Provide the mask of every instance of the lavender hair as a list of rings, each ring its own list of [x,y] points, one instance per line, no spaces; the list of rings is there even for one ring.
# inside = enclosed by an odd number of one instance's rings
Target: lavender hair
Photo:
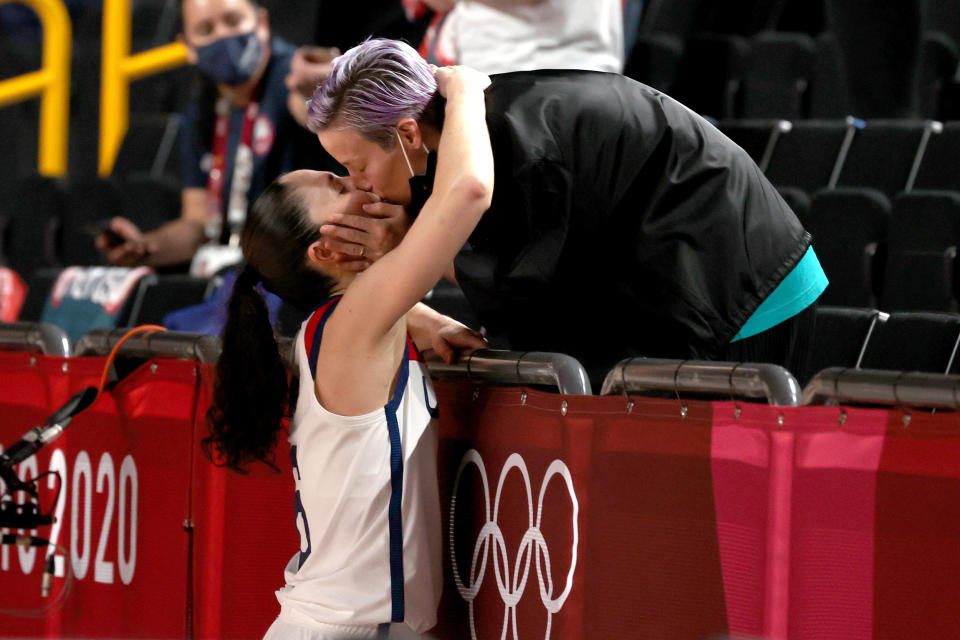
[[[316,89],[308,105],[307,125],[311,132],[317,133],[332,126],[354,130],[364,137],[389,150],[396,144],[395,132],[397,124],[406,117],[421,120],[437,91],[437,84],[428,63],[411,47],[403,42],[386,39],[369,39],[336,59],[331,74]]]

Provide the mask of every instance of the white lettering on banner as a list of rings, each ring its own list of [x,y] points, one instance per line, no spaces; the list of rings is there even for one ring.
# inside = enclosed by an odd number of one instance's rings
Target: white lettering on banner
[[[65,560],[57,554],[56,545],[69,546],[72,569],[76,579],[84,580],[89,572],[92,541],[91,533],[94,528],[99,532],[94,563],[93,581],[113,585],[116,581],[115,568],[121,582],[128,586],[132,581],[136,570],[138,525],[138,475],[136,463],[131,455],[126,455],[121,463],[118,477],[113,458],[108,452],[101,453],[95,478],[95,490],[99,504],[106,503],[101,521],[94,523],[93,504],[94,479],[90,456],[86,451],[79,451],[74,462],[73,474],[69,477],[66,457],[61,449],[53,449],[48,470],[58,472],[63,482],[54,512],[55,521],[46,537],[52,543],[45,549],[44,562],[36,563],[36,547],[17,547],[20,569],[26,575],[43,566],[50,556],[55,556],[55,575],[62,578],[65,574]],[[31,456],[19,466],[19,477],[26,479],[37,477],[37,459]],[[63,519],[68,500],[70,504],[70,543],[59,542],[65,524]],[[113,522],[117,523],[117,553],[116,562],[108,556],[109,539],[113,531]],[[9,571],[9,544],[0,547],[0,570]],[[51,473],[46,484],[50,502],[56,494],[57,478]],[[26,497],[18,495],[16,500],[21,503]],[[43,503],[43,509],[49,509],[49,503]],[[29,534],[38,535],[36,529]]]
[[[131,455],[127,455],[121,465],[119,480],[118,520],[118,565],[121,582],[125,584],[130,584],[133,578],[136,562],[137,547],[138,497],[138,486],[136,465]],[[127,500],[127,486],[128,482],[130,486],[129,501],[129,510]],[[129,519],[129,538],[127,534],[127,528],[126,524]]]
[[[112,314],[119,310],[140,278],[153,271],[148,267],[140,267],[133,269],[118,267],[68,267],[58,277],[51,294],[51,304],[57,308],[65,297],[80,300],[88,300],[103,307],[106,312]]]
[[[59,491],[60,498],[57,502],[54,514],[55,520],[52,526],[49,539],[51,543],[47,548],[46,559],[56,554],[56,548],[62,528],[64,510],[67,499],[67,465],[66,458],[62,450],[56,448],[51,455],[50,470],[59,474],[61,485]],[[56,556],[54,569],[56,577],[64,577],[65,569],[61,556]],[[56,475],[51,474],[48,478],[47,485],[48,489],[54,490],[58,481]]]
[[[104,559],[106,551],[110,528],[112,523],[115,495],[115,482],[114,467],[109,452],[104,452],[101,457],[97,475],[97,494],[104,492],[103,480],[107,480],[107,506],[104,515],[95,561],[94,581],[111,585],[114,581],[113,577],[114,569],[113,563]]]
[[[579,506],[569,469],[560,459],[555,460],[549,465],[540,488],[535,521],[529,473],[524,459],[517,453],[512,454],[505,463],[498,480],[493,511],[491,515],[489,485],[483,461],[478,451],[471,449],[465,453],[457,472],[451,496],[449,528],[449,543],[455,584],[462,598],[468,603],[471,638],[477,640],[474,612],[474,601],[482,585],[486,571],[488,555],[493,555],[494,574],[499,592],[506,608],[501,638],[507,638],[507,625],[512,622],[513,640],[519,640],[516,616],[516,607],[524,593],[529,575],[531,562],[535,565],[541,600],[547,612],[545,639],[549,639],[553,615],[560,611],[570,592],[577,563]],[[554,589],[548,548],[541,530],[544,495],[549,482],[557,474],[565,481],[572,505],[572,545],[570,565],[564,589],[558,597],[553,596]],[[465,585],[460,575],[455,552],[455,514],[460,478],[469,464],[476,466],[482,481],[485,510],[485,522],[474,545],[470,567],[470,585]],[[528,528],[521,540],[512,574],[503,533],[497,523],[503,486],[510,471],[515,468],[521,473],[525,486],[528,505]],[[493,554],[489,554],[492,542]]]
[[[75,577],[79,580],[85,579],[89,567],[90,553],[90,537],[92,514],[91,478],[92,472],[90,458],[86,451],[80,451],[75,462],[72,480],[71,509],[71,540],[70,551],[72,566]],[[80,542],[80,531],[81,515],[83,524],[82,545],[82,552],[78,552],[78,546]],[[83,488],[83,503],[80,502],[80,487]]]

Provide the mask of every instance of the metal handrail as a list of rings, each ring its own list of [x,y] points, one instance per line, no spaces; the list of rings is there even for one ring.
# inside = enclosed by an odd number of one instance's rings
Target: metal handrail
[[[70,18],[66,8],[61,0],[15,0],[33,9],[43,27],[42,69],[0,81],[0,107],[41,96],[38,165],[38,171],[41,175],[60,177],[67,173],[67,145],[69,125],[69,106],[72,28]],[[0,0],[1,6],[14,0]]]
[[[592,388],[585,369],[575,358],[564,354],[541,352],[518,352],[485,349],[461,353],[454,364],[447,364],[434,354],[427,356],[427,362],[432,378],[439,380],[460,380],[496,384],[548,385],[557,387],[560,393],[566,395],[592,395]]]
[[[168,331],[138,334],[126,341],[118,351],[118,355],[132,357],[186,359],[196,360],[201,363],[215,363],[220,353],[220,340],[215,336],[196,333]],[[77,343],[74,350],[74,355],[79,357],[88,356],[107,356],[119,340],[127,333],[129,329],[96,329],[85,334]]]
[[[881,405],[960,409],[960,376],[930,373],[863,369],[852,369],[840,367],[832,367],[821,371],[812,378],[803,391],[803,405],[820,405],[830,403],[852,403]]]
[[[632,358],[621,361],[607,374],[600,395],[608,395],[648,390],[671,391],[678,393],[695,393],[718,394],[747,397],[765,397],[769,404],[780,406],[800,406],[800,387],[793,375],[782,367],[772,364],[669,360],[646,358]]]
[[[25,351],[60,357],[68,357],[72,354],[69,339],[63,330],[53,324],[45,323],[36,323],[19,322],[15,323],[0,323],[0,351]]]

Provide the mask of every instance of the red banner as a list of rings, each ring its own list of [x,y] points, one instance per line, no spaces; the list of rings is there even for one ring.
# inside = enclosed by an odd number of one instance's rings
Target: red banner
[[[553,638],[703,638],[728,633],[771,638],[847,639],[960,636],[960,616],[953,605],[959,595],[960,415],[844,408],[781,408],[745,403],[559,396],[526,389],[486,389],[447,383],[437,385],[441,425],[440,471],[446,581],[437,639]],[[61,611],[36,619],[10,617],[8,610],[39,609],[56,602],[67,573],[57,576],[50,598],[39,597],[46,550],[0,546],[0,628],[4,637],[259,638],[279,611],[273,592],[283,584],[283,567],[298,547],[287,444],[278,446],[275,471],[260,465],[244,476],[212,466],[199,450],[213,381],[211,367],[159,360],[136,370],[72,424],[61,438],[18,468],[21,477],[56,469],[64,480],[56,527],[40,530],[68,551],[59,564],[77,576]],[[65,359],[0,353],[0,443],[8,445],[98,376],[103,359]],[[51,505],[57,483],[49,476],[40,480],[42,505]]]

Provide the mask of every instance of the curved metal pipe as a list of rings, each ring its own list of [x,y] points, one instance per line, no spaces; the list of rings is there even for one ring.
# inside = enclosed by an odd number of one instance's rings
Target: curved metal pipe
[[[220,352],[220,341],[217,337],[204,334],[168,331],[147,333],[136,335],[123,344],[117,355],[133,357],[187,359],[196,360],[201,363],[215,363]],[[97,329],[87,333],[77,342],[74,356],[106,356],[120,339],[127,333],[129,329]]]
[[[819,405],[831,402],[939,408],[960,409],[960,376],[942,374],[833,367],[824,370],[814,376],[803,391],[803,405]]]
[[[496,384],[535,384],[556,386],[562,395],[592,395],[592,388],[584,367],[575,359],[569,355],[541,352],[516,352],[485,349],[462,353],[454,364],[447,364],[434,354],[427,357],[431,377],[441,380],[466,380]]]
[[[733,396],[754,397],[764,397],[769,404],[780,406],[800,406],[800,387],[793,375],[782,367],[773,364],[667,360],[662,359],[632,358],[620,362],[606,376],[601,395],[607,395],[648,390],[670,391],[688,393],[728,394]]]
[[[37,352],[52,356],[67,357],[71,356],[71,349],[68,337],[64,331],[55,325],[47,323],[36,323],[18,322],[16,323],[0,323],[0,350]]]

